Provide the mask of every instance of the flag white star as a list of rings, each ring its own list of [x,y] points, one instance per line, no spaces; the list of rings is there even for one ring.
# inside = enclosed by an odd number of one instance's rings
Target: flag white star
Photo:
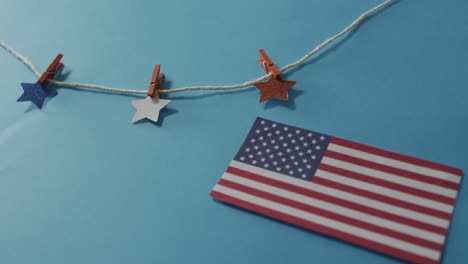
[[[136,110],[136,112],[132,120],[133,124],[134,123],[145,118],[157,123],[159,117],[159,113],[161,109],[171,102],[170,100],[160,99],[157,94],[153,97],[148,96],[144,99],[136,100],[132,100],[132,104]]]

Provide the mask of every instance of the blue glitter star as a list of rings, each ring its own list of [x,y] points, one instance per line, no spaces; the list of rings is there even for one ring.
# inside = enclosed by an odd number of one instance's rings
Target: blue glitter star
[[[37,82],[35,83],[21,83],[22,89],[23,87],[24,92],[21,96],[17,101],[19,102],[30,101],[35,104],[38,108],[42,108],[45,98],[49,96],[54,96],[57,94],[56,91],[51,91],[45,90],[43,86]]]

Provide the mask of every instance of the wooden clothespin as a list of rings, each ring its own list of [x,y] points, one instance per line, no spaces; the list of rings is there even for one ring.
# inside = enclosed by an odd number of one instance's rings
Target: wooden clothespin
[[[164,83],[164,79],[165,77],[163,73],[160,73],[160,64],[156,64],[153,71],[151,82],[148,89],[147,95],[150,97],[154,97],[158,90],[162,89],[163,83]]]
[[[272,73],[272,77],[279,79],[280,77],[281,72],[280,71],[274,64],[270,58],[267,54],[264,49],[260,49],[259,52],[261,56],[261,59],[258,61],[267,74]]]
[[[62,59],[63,55],[59,53],[53,61],[49,66],[46,71],[42,74],[38,81],[39,84],[41,84],[41,86],[46,86],[48,82],[46,82],[50,79],[52,79],[63,69],[64,65],[64,64],[59,61]]]

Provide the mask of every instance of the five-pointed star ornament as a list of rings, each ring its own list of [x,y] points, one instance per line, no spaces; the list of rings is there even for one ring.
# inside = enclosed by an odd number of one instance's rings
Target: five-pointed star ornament
[[[148,96],[144,99],[138,100],[133,100],[132,103],[136,110],[136,112],[132,120],[133,123],[146,118],[154,122],[158,122],[159,111],[172,101],[168,100],[160,99],[156,93],[153,97]]]
[[[17,99],[17,102],[31,101],[33,103],[39,108],[41,109],[43,105],[45,98],[49,96],[54,96],[57,94],[54,90],[49,91],[45,89],[44,88],[40,83],[36,82],[37,83],[21,83],[21,85],[24,91],[20,98]]]
[[[288,100],[288,92],[287,92],[292,86],[296,84],[296,82],[294,81],[290,81],[282,80],[278,78],[271,77],[268,81],[264,82],[257,83],[256,82],[255,87],[261,91],[261,95],[259,101],[261,103],[267,100],[273,99],[274,98],[284,100]]]

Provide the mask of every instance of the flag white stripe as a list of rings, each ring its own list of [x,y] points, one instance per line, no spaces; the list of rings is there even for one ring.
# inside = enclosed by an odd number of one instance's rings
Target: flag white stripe
[[[285,175],[267,170],[247,164],[233,160],[229,165],[232,167],[251,172],[264,177],[310,190],[352,202],[375,209],[387,212],[410,219],[444,228],[448,228],[449,224],[448,220],[417,212],[386,203],[381,202],[371,199],[350,193],[331,188]]]
[[[354,210],[328,202],[316,199],[269,185],[241,177],[229,173],[225,173],[222,178],[229,181],[265,192],[307,205],[315,207],[341,215],[368,223],[374,225],[378,226],[423,239],[437,243],[443,244],[445,237],[441,235],[430,232],[392,221]]]
[[[325,156],[322,159],[322,163],[335,167],[347,170],[358,173],[363,175],[396,183],[410,187],[433,193],[452,198],[456,198],[457,192],[454,190],[439,186],[403,177],[393,174],[377,170],[347,162],[339,160]]]
[[[440,255],[441,254],[437,251],[423,247],[404,241],[383,235],[363,229],[347,224],[329,219],[321,216],[300,210],[278,203],[235,190],[221,185],[216,185],[213,190],[220,193],[232,197],[266,208],[282,213],[313,223],[321,225],[349,234],[382,244],[407,252],[428,258],[437,261]]]
[[[453,211],[453,206],[443,203],[409,194],[405,192],[403,192],[388,188],[365,182],[357,180],[344,176],[319,169],[316,172],[315,177],[323,178],[328,180],[349,186],[393,198],[401,200],[406,202],[411,201],[411,203],[426,207],[431,208],[450,213]]]
[[[429,177],[446,180],[452,182],[456,183],[460,183],[461,177],[457,175],[421,166],[406,162],[400,161],[385,157],[377,155],[354,149],[330,143],[327,149],[333,151],[341,153],[349,156],[353,156],[362,159],[385,165],[397,168],[416,173]]]

